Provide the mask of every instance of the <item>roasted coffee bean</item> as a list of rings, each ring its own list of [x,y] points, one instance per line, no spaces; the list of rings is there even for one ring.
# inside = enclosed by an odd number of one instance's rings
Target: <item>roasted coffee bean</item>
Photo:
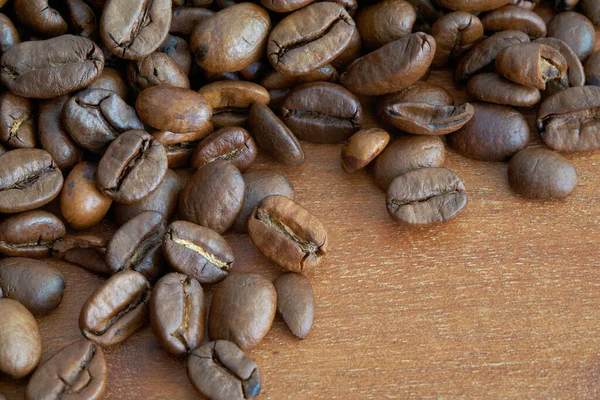
[[[271,71],[265,75],[261,82],[261,85],[268,90],[294,88],[292,87],[306,83],[321,81],[326,81],[335,82],[338,77],[337,71],[331,64],[327,64],[315,70],[303,75],[289,75],[276,71]]]
[[[305,155],[301,145],[295,136],[291,131],[275,114],[268,106],[256,102],[250,109],[249,120],[250,132],[262,150],[275,159],[280,162],[287,165],[296,165],[300,164],[304,161]]]
[[[59,12],[49,6],[49,0],[14,0],[14,10],[17,18],[23,25],[39,34],[49,37],[53,37],[65,34],[68,29],[68,25]]]
[[[444,135],[456,131],[466,124],[473,116],[474,109],[468,102],[456,107],[453,96],[444,88],[423,83],[418,83],[397,93],[389,95],[381,99],[378,105],[378,113],[385,122],[408,133],[426,135]]]
[[[260,0],[261,4],[266,8],[272,11],[280,13],[287,13],[304,7],[314,2],[316,0]]]
[[[301,274],[291,272],[280,275],[274,283],[277,293],[277,309],[294,335],[302,339],[307,337],[313,324],[315,303],[312,287],[308,278]]]
[[[0,141],[6,145],[13,148],[20,148],[35,147],[37,142],[36,135],[36,127],[35,114],[33,109],[34,105],[30,99],[15,95],[9,92],[0,94]]]
[[[45,363],[39,367],[31,377],[27,386],[25,400],[35,400],[45,398],[68,398],[94,400],[101,399],[106,388],[108,371],[106,361],[102,349],[94,343],[88,340],[80,340],[63,348]]]
[[[511,3],[511,0],[437,0],[437,2],[440,6],[454,10],[470,12],[474,13],[486,11],[494,10],[501,7]]]
[[[93,231],[68,236],[64,239],[54,245],[52,252],[53,256],[70,263],[75,264],[88,270],[96,273],[108,275],[110,272],[105,262],[106,247],[113,232],[98,232],[94,229]]]
[[[272,195],[281,195],[293,200],[294,196],[294,192],[293,187],[286,177],[275,171],[261,169],[263,170],[256,170],[245,173],[243,177],[245,184],[245,193],[242,208],[235,221],[233,227],[236,232],[244,233],[248,233],[248,221],[254,210],[260,203],[265,198]]]
[[[225,232],[233,223],[242,206],[245,186],[242,176],[238,169],[231,163],[223,160],[219,160],[208,164],[198,170],[182,190],[179,201],[179,216],[183,219],[212,229],[219,233]]]
[[[361,9],[356,18],[356,26],[366,47],[370,49],[376,49],[388,43],[402,38],[412,33],[412,29],[417,17],[416,11],[410,3],[404,0],[385,0],[368,7]]]
[[[130,62],[127,71],[127,75],[129,83],[136,95],[149,87],[161,85],[166,85],[184,88],[190,88],[190,83],[187,74],[182,70],[179,67],[172,58],[165,54],[160,52],[156,52],[139,60]]]
[[[6,256],[40,258],[48,257],[52,248],[56,242],[65,236],[66,230],[62,221],[57,217],[49,212],[38,210],[34,210],[15,215],[6,219],[0,223],[0,253]]]
[[[519,152],[511,159],[508,169],[508,177],[510,185],[514,192],[526,198],[541,199],[558,199],[566,197],[571,194],[577,184],[577,173],[575,167],[566,159],[557,153],[543,148],[527,148]]]
[[[167,153],[168,164],[169,168],[179,168],[189,166],[192,155],[200,142],[204,137],[211,133],[213,125],[209,124],[204,131],[182,133],[178,133],[167,131],[155,131],[151,133],[154,139],[163,145]]]
[[[210,339],[215,340],[227,340],[236,344],[243,350],[249,350],[257,346],[270,329],[276,312],[277,302],[277,293],[271,281],[260,275],[243,273],[230,275],[218,286],[212,298],[208,322]]]
[[[529,126],[524,116],[510,107],[481,103],[472,103],[475,110],[473,118],[461,129],[449,135],[449,142],[457,152],[467,157],[484,161],[505,161],[528,144],[530,136]]]
[[[539,103],[541,99],[541,93],[537,88],[520,85],[509,80],[494,72],[478,74],[471,78],[468,82],[466,90],[469,95],[477,100],[492,103],[504,105],[509,105],[517,107],[532,107]]]
[[[202,96],[192,90],[167,86],[156,86],[144,90],[138,97],[136,103],[136,110],[141,119],[146,123],[156,129],[183,133],[188,132],[202,131],[208,128],[212,114],[212,108]]]
[[[546,24],[540,16],[534,12],[514,5],[508,5],[486,14],[481,21],[486,32],[497,32],[511,30],[521,31],[525,33],[531,38],[540,38],[546,36]]]
[[[110,52],[122,58],[130,60],[137,60],[149,55],[156,50],[164,40],[168,33],[172,18],[171,9],[172,5],[171,0],[107,0],[102,12],[100,24],[100,34],[103,42]]]
[[[196,280],[189,276],[177,273],[169,273],[160,279],[155,285],[150,302],[150,319],[153,332],[162,347],[171,353],[179,356],[187,354],[201,345],[205,329],[206,306],[202,287]]]
[[[0,298],[0,315],[2,315],[2,322],[0,325],[0,371],[15,379],[23,378],[33,371],[36,367],[41,356],[42,348],[41,340],[38,325],[32,314],[22,305],[16,300]]]
[[[34,315],[39,316],[47,314],[51,311],[58,307],[62,300],[64,290],[66,285],[65,278],[62,273],[42,261],[30,258],[16,257],[11,257],[0,260],[0,292],[2,292],[2,297],[10,298],[18,301],[23,305]]]
[[[216,14],[214,12],[204,8],[194,7],[178,7],[173,9],[170,29],[170,33],[188,36],[192,35],[197,26]]]
[[[439,137],[433,136],[405,136],[393,140],[375,160],[373,166],[373,173],[376,184],[383,190],[387,190],[390,184],[396,177],[414,169],[436,167],[442,166],[446,158],[446,153],[444,143]]]
[[[42,206],[50,202],[59,194],[63,184],[63,176],[51,157],[46,151],[39,149],[17,149],[5,153],[0,156],[0,213],[16,213],[31,210]]]
[[[257,61],[263,56],[271,25],[270,17],[262,7],[251,3],[240,3],[224,9],[197,26],[190,39],[190,49],[195,53],[197,63],[204,69],[214,72],[232,72],[240,70]]]
[[[561,79],[567,71],[567,64],[565,59],[559,51],[550,46],[536,43],[525,43],[511,46],[503,50],[497,55],[495,63],[498,72],[506,78],[516,83],[526,86],[534,87],[545,91],[547,82],[554,79]]]
[[[547,146],[557,151],[566,152],[590,151],[600,148],[600,87],[594,86],[586,86],[566,89],[544,100],[538,110],[536,124],[544,142]]]
[[[136,129],[143,129],[143,124],[137,116],[135,110],[131,107],[115,92],[102,89],[89,89],[81,91],[72,97],[64,106],[62,116],[63,124],[74,140],[82,147],[96,153],[102,153],[108,144],[124,132]]]
[[[186,75],[189,75],[192,63],[192,56],[187,41],[180,37],[171,35],[169,34],[157,50],[164,53],[173,59],[173,60]]]
[[[0,144],[0,155],[1,155],[7,152],[8,150],[4,145]]]
[[[221,281],[228,275],[234,261],[233,251],[227,241],[212,229],[185,221],[175,221],[167,228],[163,244],[163,252],[166,259],[174,269],[193,278],[201,283],[211,284]]]
[[[417,14],[418,19],[421,19],[429,22],[433,22],[443,15],[443,13],[437,4],[436,0],[407,0],[414,8]]]
[[[67,0],[66,2],[71,24],[73,28],[73,33],[79,36],[93,39],[97,37],[98,33],[98,22],[93,9],[82,0]]]
[[[343,51],[334,59],[331,61],[331,65],[337,69],[340,70],[344,69],[355,60],[360,57],[362,48],[362,40],[358,30],[356,28],[350,38],[350,41]]]
[[[359,131],[349,138],[342,148],[341,157],[341,164],[345,171],[349,173],[353,173],[365,167],[382,152],[389,142],[390,136],[386,131],[378,128],[372,128]]]
[[[591,21],[594,25],[599,26],[600,24],[600,3],[595,0],[581,0],[581,7],[583,12]]]
[[[266,197],[255,209],[248,222],[248,230],[252,241],[263,254],[282,267],[291,271],[305,273],[320,264],[327,252],[328,243],[327,232],[321,222],[305,209],[287,197],[277,195]]]
[[[97,185],[101,192],[118,203],[131,204],[143,199],[156,190],[165,176],[168,166],[165,148],[146,132],[133,130],[124,133],[111,143],[98,164],[97,175]]]
[[[594,50],[596,42],[596,31],[591,21],[580,13],[570,11],[558,14],[547,24],[548,36],[560,39],[567,43],[579,58],[581,61],[585,61]]]
[[[86,89],[100,89],[109,90],[114,92],[123,99],[127,99],[127,85],[122,75],[118,70],[113,68],[108,67],[103,70],[101,75],[91,84]]]
[[[340,78],[340,82],[347,88],[355,93],[372,96],[392,93],[403,89],[411,85],[418,80],[427,72],[436,52],[435,38],[424,33],[419,32],[390,43],[370,53],[354,62]]]
[[[15,45],[21,42],[19,34],[16,28],[10,18],[3,14],[0,14],[0,54],[5,52]]]
[[[287,16],[274,27],[269,37],[267,48],[267,55],[270,62],[276,70],[291,75],[298,75],[305,74],[330,62],[340,55],[345,48],[350,42],[351,37],[356,29],[354,22],[342,6],[338,4],[329,2],[320,2],[309,5]]]
[[[362,107],[359,100],[351,92],[336,84],[325,82],[315,82],[299,86],[288,93],[283,102],[281,109],[283,121],[298,138],[318,143],[339,143],[344,141],[361,127],[363,119]]]
[[[567,43],[559,39],[547,37],[549,38],[541,38],[534,41],[537,43],[544,44],[552,47],[559,51],[564,58],[567,64],[567,71],[562,79],[550,81],[545,94],[549,95],[569,87],[581,86],[585,85],[585,74],[584,69],[580,60]]]
[[[585,64],[585,70],[586,83],[589,85],[600,86],[600,51],[599,51],[592,54],[588,59]]]
[[[18,44],[12,47],[4,53],[0,62],[0,77],[4,85],[14,94],[25,97],[46,99],[60,96],[81,89],[96,79],[102,72],[104,65],[104,59],[101,49],[92,41],[86,38],[70,35],[65,35],[43,41],[30,41]]]
[[[445,15],[436,21],[432,27],[431,34],[435,38],[436,47],[435,56],[432,63],[432,67],[441,67],[460,56],[473,47],[483,36],[484,30],[481,22],[477,16],[463,11],[456,11]]]
[[[189,378],[196,390],[209,398],[217,400],[242,400],[251,399],[259,395],[261,389],[260,376],[256,362],[245,354],[233,343],[221,340],[206,343],[193,351],[188,359],[187,369]]]
[[[191,166],[195,168],[200,168],[207,164],[220,160],[225,160],[231,162],[242,172],[248,168],[256,158],[257,150],[255,142],[245,129],[237,127],[226,127],[218,130],[207,137],[200,143],[194,152],[191,161]]]
[[[124,341],[137,330],[146,324],[148,317],[148,300],[150,296],[150,285],[143,275],[135,271],[130,270],[117,273],[104,282],[100,287],[93,292],[83,305],[79,318],[79,326],[84,336],[102,346],[110,346]]]

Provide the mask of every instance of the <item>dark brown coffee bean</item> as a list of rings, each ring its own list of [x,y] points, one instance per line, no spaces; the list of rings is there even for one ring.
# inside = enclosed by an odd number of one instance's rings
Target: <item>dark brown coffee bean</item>
[[[86,4],[84,0],[67,0],[67,6],[71,24],[73,28],[73,33],[79,36],[85,37],[93,39],[97,37],[98,33],[98,22],[95,14],[92,8]]]
[[[342,6],[338,4],[329,2],[321,2],[312,4],[287,16],[274,27],[269,37],[267,48],[267,55],[270,62],[276,70],[291,75],[298,75],[305,74],[330,62],[340,55],[345,48],[350,42],[351,37],[356,29],[354,22]]]
[[[277,293],[277,308],[287,325],[295,336],[304,339],[308,336],[313,323],[315,306],[313,290],[309,280],[304,275],[296,273],[291,272],[280,275],[274,283]]]
[[[427,71],[433,60],[436,50],[435,40],[432,36],[419,32],[390,43],[370,53],[354,62],[340,78],[342,84],[354,93],[366,95],[379,95],[391,93],[401,90],[411,85],[422,77]]]
[[[266,197],[254,211],[248,222],[248,231],[255,246],[267,257],[282,267],[291,271],[305,273],[320,264],[327,252],[328,243],[327,232],[321,222],[305,209],[287,197],[277,195]]]
[[[115,230],[114,229],[98,228],[102,225],[97,225],[91,229],[78,234],[68,236],[61,241],[55,244],[52,252],[52,256],[70,263],[75,264],[88,270],[97,273],[107,275],[111,273],[105,262],[106,247]]]
[[[257,61],[263,56],[271,25],[270,17],[262,7],[251,3],[240,3],[224,9],[197,26],[190,39],[190,48],[195,53],[197,63],[204,69],[214,72],[232,72],[240,70]]]
[[[496,9],[511,3],[511,0],[437,0],[438,4],[443,7],[455,10],[470,12],[475,13],[477,12],[488,11]]]
[[[53,37],[65,34],[68,28],[67,24],[58,11],[50,7],[48,0],[14,0],[14,8],[17,19],[28,28],[44,36]]]
[[[585,71],[586,83],[589,85],[600,86],[600,51],[593,53],[588,59],[585,64]]]
[[[45,211],[35,210],[15,215],[6,219],[0,223],[0,253],[6,256],[39,258],[48,257],[52,248],[56,242],[65,236],[66,230],[62,221],[54,215]]]
[[[376,184],[383,190],[387,190],[390,184],[396,177],[414,169],[436,167],[442,166],[446,158],[446,153],[444,143],[439,137],[433,136],[405,136],[393,140],[375,160],[373,166],[373,173]]]
[[[538,110],[536,125],[541,134],[542,139],[547,146],[557,151],[568,152],[590,151],[600,148],[600,121],[597,116],[600,109],[600,87],[594,86],[586,86],[566,89],[544,100]]]
[[[548,36],[560,39],[567,43],[579,58],[581,61],[585,61],[595,48],[596,40],[596,31],[591,21],[583,15],[576,12],[568,11],[556,15],[548,24]]]
[[[257,346],[270,329],[276,312],[277,300],[277,293],[271,281],[259,275],[242,273],[230,275],[217,287],[211,302],[209,317],[209,335],[212,340],[227,340],[237,344],[242,350],[249,350]]]
[[[335,82],[338,77],[337,71],[331,64],[327,64],[319,68],[306,74],[293,76],[294,75],[289,75],[276,71],[271,71],[265,75],[261,82],[262,86],[269,90],[278,89],[285,89],[306,83],[321,81],[326,81]]]
[[[112,53],[122,58],[130,60],[136,60],[147,56],[154,52],[164,40],[168,33],[172,18],[171,9],[172,5],[171,0],[107,0],[102,12],[100,24],[100,34],[103,42]]]
[[[342,148],[341,157],[341,164],[345,171],[349,173],[353,173],[365,167],[382,152],[389,142],[390,136],[386,131],[378,128],[372,128],[359,131],[349,138]]]
[[[481,103],[473,103],[475,113],[472,119],[461,129],[449,135],[449,142],[457,152],[467,157],[484,161],[505,161],[528,144],[530,136],[529,126],[524,116],[510,107]]]
[[[599,26],[600,24],[600,4],[595,0],[581,0],[581,7],[583,12],[591,21],[594,25]]]
[[[350,38],[350,41],[343,51],[334,59],[330,62],[332,66],[340,71],[344,69],[355,60],[359,58],[361,54],[362,46],[362,40],[358,30],[356,28]]]
[[[541,99],[541,93],[537,88],[525,86],[512,82],[496,73],[492,72],[490,73],[482,73],[471,78],[468,82],[466,90],[469,95],[477,100],[492,103],[504,105],[509,105],[517,107],[532,107],[539,103]]]
[[[497,32],[511,30],[521,31],[525,33],[531,38],[540,38],[546,36],[546,24],[540,16],[534,12],[514,5],[508,5],[486,14],[481,21],[486,32]]]
[[[412,29],[417,17],[416,11],[410,3],[404,0],[385,0],[368,7],[361,9],[356,18],[356,26],[366,47],[370,49],[376,49],[388,43],[402,38],[412,33]]]
[[[2,315],[2,322],[0,325],[0,342],[2,345],[0,348],[0,372],[1,372],[15,379],[23,378],[33,371],[36,367],[41,356],[42,348],[41,340],[38,325],[32,314],[22,305],[17,301],[10,299],[4,299],[0,298],[0,315]]]
[[[139,94],[144,90],[152,86],[165,85],[184,88],[190,88],[190,83],[187,74],[181,70],[172,58],[165,54],[160,52],[156,52],[139,60],[130,62],[127,71],[127,75],[129,83],[135,94]]]
[[[171,353],[178,356],[185,355],[200,346],[204,336],[205,326],[206,306],[202,287],[194,278],[178,273],[169,273],[160,279],[155,285],[150,302],[150,319],[153,332],[162,347]]]
[[[0,14],[0,54],[5,52],[15,45],[21,42],[19,34],[11,19],[4,14]]]
[[[577,173],[575,168],[568,160],[557,153],[543,148],[527,148],[516,154],[511,160],[508,169],[508,177],[510,185],[514,192],[526,198],[541,199],[558,199],[566,197],[571,194],[577,184]]]
[[[256,362],[245,354],[233,343],[221,340],[206,343],[193,351],[188,359],[187,369],[189,378],[196,390],[209,398],[217,400],[242,400],[251,399],[259,395],[261,389],[260,376]]]
[[[119,70],[112,68],[106,67],[103,71],[101,75],[91,84],[89,85],[87,89],[100,89],[109,90],[114,92],[123,99],[127,99],[127,85],[124,79]]]
[[[150,285],[143,275],[135,271],[118,272],[107,280],[91,294],[82,307],[79,319],[79,326],[84,336],[102,346],[110,346],[124,341],[137,330],[146,324],[148,317],[148,300],[150,296]]]
[[[102,349],[89,340],[80,340],[63,348],[45,363],[38,368],[29,380],[25,396],[25,400],[35,400],[45,398],[67,398],[93,400],[101,399],[106,388],[108,374],[106,361]]]
[[[257,150],[255,142],[245,129],[237,127],[226,127],[218,130],[207,137],[200,143],[194,152],[191,161],[192,168],[200,168],[207,164],[220,160],[228,161],[232,163],[242,172],[248,168],[256,158]]]
[[[169,131],[152,131],[152,137],[164,146],[167,153],[168,164],[169,168],[180,168],[189,166],[193,154],[201,140],[212,132],[212,124],[209,124],[204,131],[181,133],[177,133]]]
[[[173,60],[186,75],[189,75],[192,63],[192,56],[187,41],[180,37],[171,35],[168,35],[167,37],[160,46],[158,50],[172,58]]]
[[[95,43],[86,38],[70,35],[65,35],[43,41],[30,41],[18,44],[12,47],[4,53],[0,62],[0,77],[4,85],[14,94],[25,97],[46,99],[60,96],[85,87],[101,74],[104,66],[104,58],[101,50]]]
[[[13,148],[20,148],[35,147],[37,143],[35,113],[33,111],[34,103],[29,99],[15,95],[9,92],[0,94],[0,141],[6,145]]]
[[[179,216],[183,219],[212,229],[219,233],[225,232],[233,223],[242,206],[245,186],[242,176],[238,169],[231,163],[223,160],[219,160],[208,164],[198,170],[185,186],[180,196],[179,205]]]
[[[16,213],[31,210],[42,206],[50,202],[59,194],[63,184],[63,176],[51,157],[46,151],[39,149],[17,149],[5,153],[0,156],[0,213]]]
[[[472,14],[462,11],[455,11],[444,16],[437,20],[432,27],[431,34],[435,38],[436,47],[435,56],[432,63],[432,67],[441,67],[452,61],[463,54],[475,45],[483,36],[484,31],[483,26],[479,18]]]
[[[194,7],[178,7],[173,9],[170,30],[169,30],[171,34],[179,34],[189,36],[193,34],[197,26],[216,14],[214,12],[204,8]]]
[[[287,13],[304,7],[314,2],[316,0],[260,0],[261,4],[266,8],[272,11],[280,13]]]
[[[547,37],[549,38],[540,38],[535,41],[537,43],[544,44],[552,47],[559,51],[564,58],[567,64],[567,71],[562,79],[550,81],[545,93],[545,95],[550,95],[570,87],[582,86],[585,85],[585,74],[584,69],[580,60],[567,43],[559,39]]]

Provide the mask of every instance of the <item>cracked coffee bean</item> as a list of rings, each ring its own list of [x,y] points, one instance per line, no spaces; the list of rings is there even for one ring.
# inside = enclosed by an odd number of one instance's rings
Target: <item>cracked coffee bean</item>
[[[45,211],[37,210],[33,210],[12,216],[0,222],[0,253],[6,256],[13,257],[19,257],[42,258],[49,256],[55,243],[59,241],[65,236],[66,230],[62,221],[55,215]]]
[[[257,153],[257,149],[254,140],[245,129],[238,127],[226,127],[218,130],[207,137],[198,145],[193,154],[191,160],[191,166],[194,168],[200,168],[212,162],[223,160],[231,162],[242,172],[246,170],[255,160]]]
[[[188,76],[177,64],[172,58],[165,54],[160,52],[156,52],[139,60],[130,62],[127,69],[127,76],[129,84],[133,88],[133,92],[137,95],[147,88],[155,86],[164,85],[185,88],[189,88],[190,84]]]
[[[0,142],[12,148],[28,148],[35,147],[37,143],[37,134],[34,107],[33,102],[29,99],[15,95],[9,92],[5,92],[0,95]]]
[[[68,29],[67,23],[62,17],[60,13],[49,5],[49,0],[14,0],[14,10],[18,21],[30,29],[44,36],[50,37],[54,37],[62,35],[66,33]]]

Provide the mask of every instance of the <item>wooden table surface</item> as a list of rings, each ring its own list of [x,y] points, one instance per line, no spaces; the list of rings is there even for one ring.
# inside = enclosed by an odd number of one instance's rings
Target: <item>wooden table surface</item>
[[[306,162],[299,167],[283,167],[260,156],[252,168],[274,167],[289,177],[295,188],[297,201],[322,220],[329,232],[330,251],[324,263],[309,274],[317,301],[314,327],[306,340],[296,339],[277,316],[271,331],[256,349],[248,352],[260,365],[263,399],[507,398],[560,398],[599,399],[600,395],[600,251],[598,244],[600,233],[600,152],[568,156],[579,172],[579,185],[566,201],[528,201],[515,197],[507,186],[506,164],[471,161],[450,151],[445,166],[462,177],[468,189],[469,205],[454,221],[433,227],[408,230],[391,221],[386,211],[384,194],[376,187],[367,171],[348,176],[339,164],[340,145],[305,144]],[[188,380],[185,360],[171,356],[159,346],[148,326],[121,344],[105,350],[110,373],[106,399],[193,399],[199,397]],[[38,319],[42,336],[42,363],[64,346],[82,337],[77,324],[80,308],[91,292],[104,280],[76,266],[54,261],[68,281],[62,305],[50,314]],[[274,279],[281,271],[255,249],[247,235],[227,234],[236,256],[233,272],[257,272]],[[0,375],[0,391],[10,399],[22,399],[27,380],[14,381]],[[429,81],[449,87],[459,102],[467,98],[452,85],[449,71],[434,72]],[[532,142],[539,143],[537,132]]]

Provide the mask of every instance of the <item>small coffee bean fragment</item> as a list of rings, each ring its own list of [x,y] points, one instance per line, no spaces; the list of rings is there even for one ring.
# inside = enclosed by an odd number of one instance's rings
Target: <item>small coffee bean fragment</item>
[[[313,290],[310,281],[304,275],[292,272],[288,272],[281,275],[273,282],[277,292],[277,309],[294,335],[304,340],[308,335],[313,323],[315,306]]]
[[[342,166],[346,172],[353,173],[363,168],[378,156],[386,147],[390,139],[390,135],[384,130],[377,128],[372,128],[359,131],[349,138],[342,148],[341,159]]]
[[[12,148],[28,148],[35,147],[37,143],[36,130],[36,125],[34,109],[34,103],[29,99],[17,96],[9,92],[0,94],[0,142]]]

